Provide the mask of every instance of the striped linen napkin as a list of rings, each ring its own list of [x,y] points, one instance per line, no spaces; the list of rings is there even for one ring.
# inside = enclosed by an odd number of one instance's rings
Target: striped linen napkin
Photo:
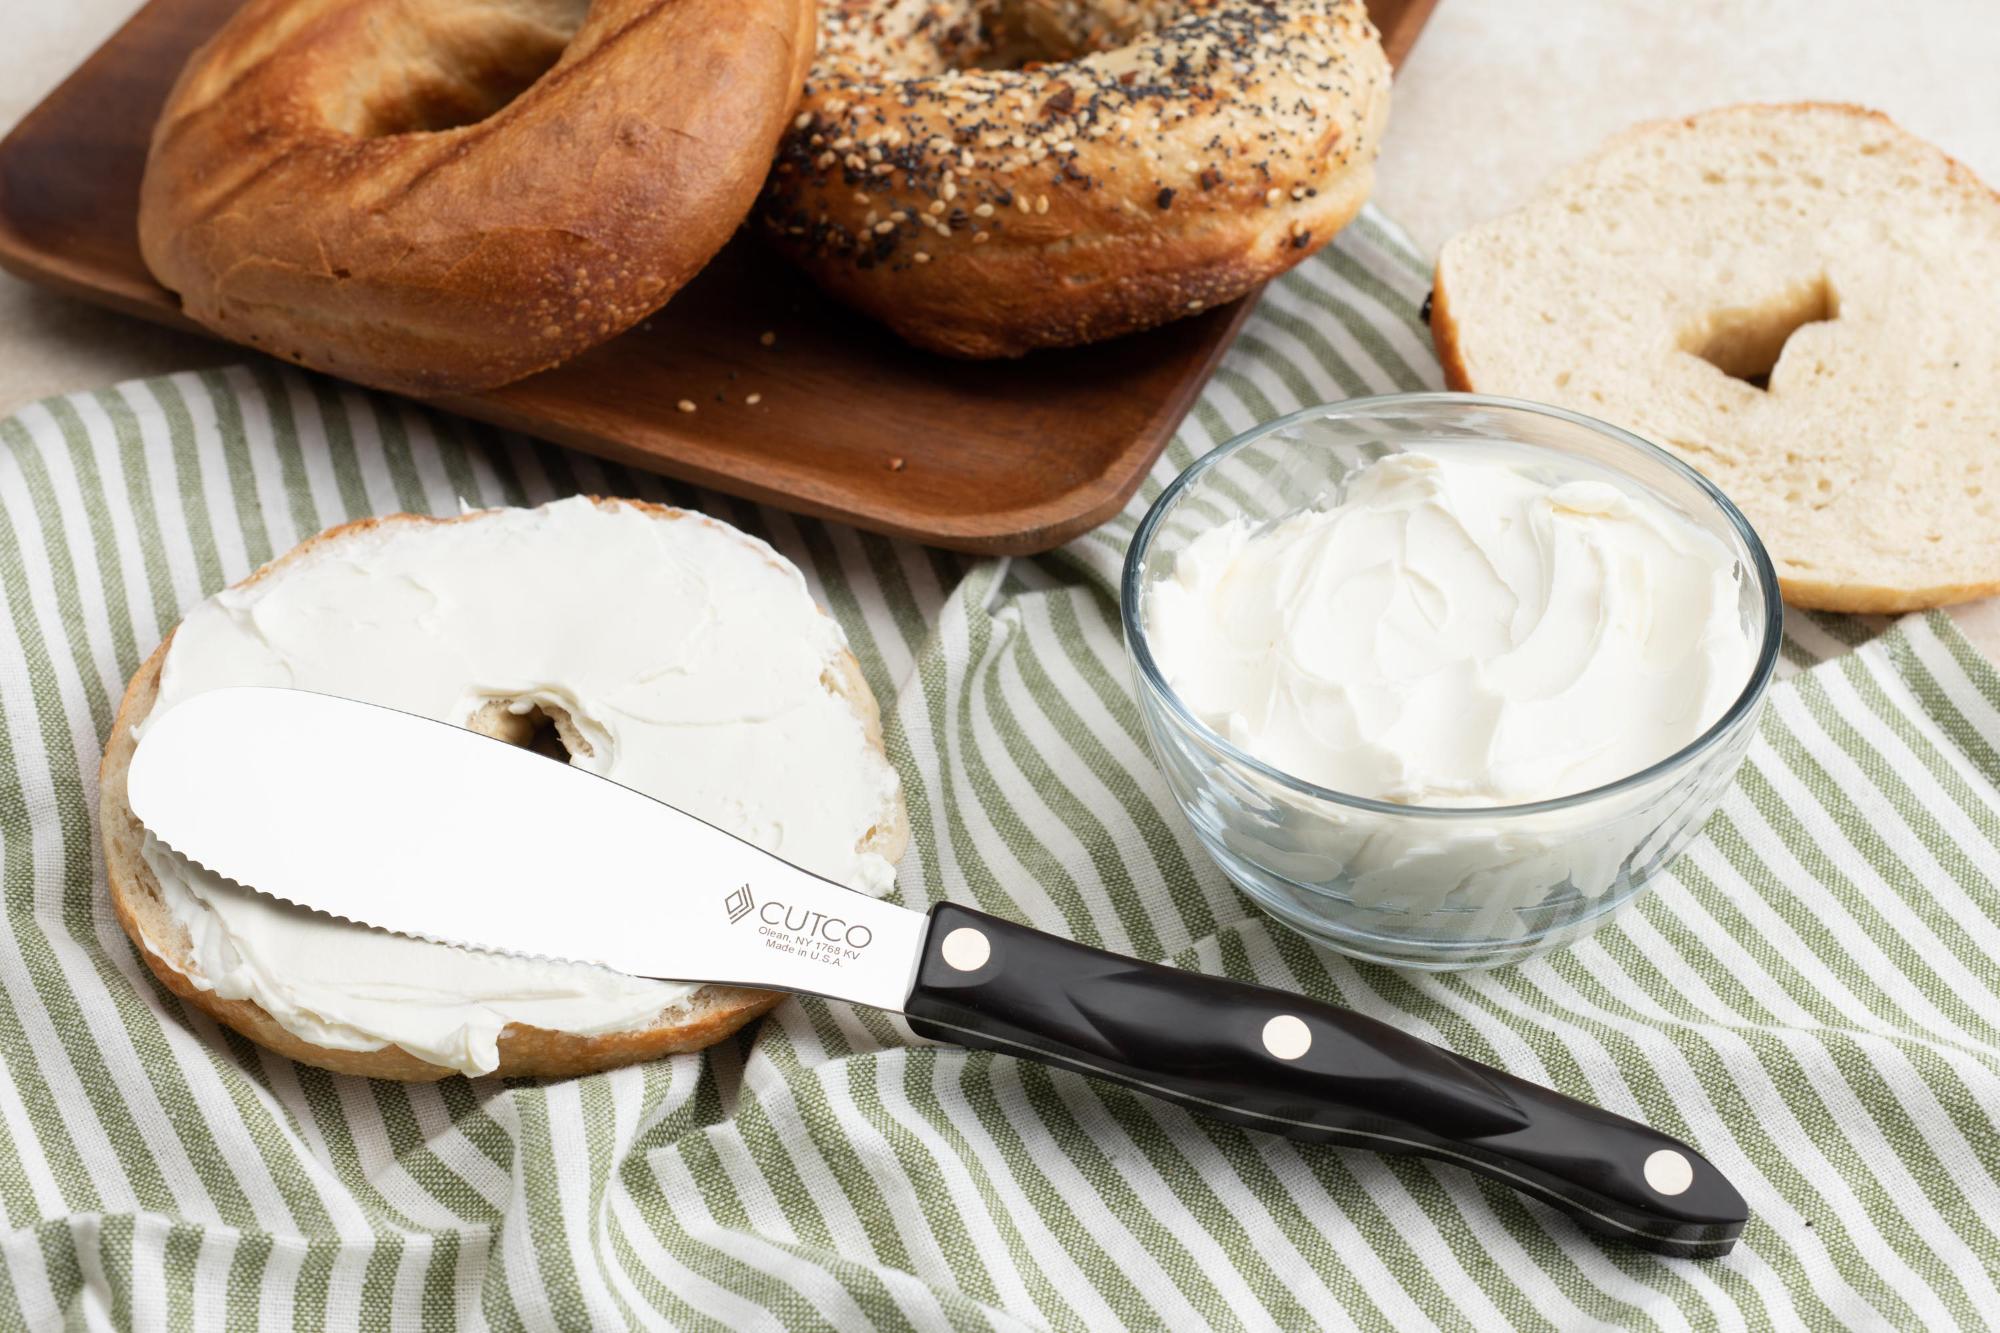
[[[1347,962],[1267,923],[1204,858],[1153,768],[1133,706],[1116,622],[1114,579],[1135,521],[1177,469],[1251,424],[1313,401],[1438,383],[1419,313],[1425,265],[1378,217],[1367,215],[1316,261],[1275,285],[1139,497],[1105,528],[1037,560],[980,560],[908,546],[685,488],[267,365],[148,381],[39,403],[0,424],[0,838],[6,910],[0,941],[0,1326],[277,1327],[1088,1328],[1977,1326],[2000,1310],[2000,676],[1940,615],[1884,626],[1794,616],[1762,738],[1708,832],[1644,902],[1580,946],[1496,972],[1431,978]],[[262,1052],[185,1008],[151,981],[109,911],[93,827],[97,752],[128,674],[192,603],[322,527],[369,514],[539,501],[581,489],[689,504],[761,535],[798,563],[849,636],[883,707],[914,833],[898,891],[913,906],[949,897],[1115,950],[1309,993],[1690,1139],[1739,1185],[1756,1215],[1735,1255],[1710,1264],[1668,1260],[1593,1240],[1541,1207],[1445,1166],[1293,1145],[1011,1058],[914,1043],[900,1021],[818,1000],[790,1001],[754,1030],[711,1051],[583,1079],[395,1085],[335,1077]]]

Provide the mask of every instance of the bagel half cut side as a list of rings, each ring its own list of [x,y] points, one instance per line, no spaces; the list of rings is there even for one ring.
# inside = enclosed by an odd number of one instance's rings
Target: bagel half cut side
[[[403,1081],[433,1081],[457,1073],[391,1044],[374,1050],[335,1049],[314,1044],[288,1030],[252,999],[224,999],[200,982],[186,929],[174,918],[142,853],[146,832],[126,801],[126,775],[137,743],[132,730],[152,712],[173,638],[171,632],[128,682],[100,765],[100,829],[111,901],[117,917],[151,972],[175,996],[223,1025],[286,1057],[338,1073]],[[585,1074],[709,1046],[728,1037],[784,1000],[783,993],[726,986],[706,986],[644,1027],[587,1035],[513,1024],[499,1037],[499,1076],[559,1077]],[[446,519],[403,514],[351,523],[324,532],[256,571],[237,588],[284,576],[287,567],[385,525],[478,522],[481,511]],[[843,652],[827,673],[823,684],[853,711],[871,748],[883,752],[879,708],[851,652]],[[869,830],[858,846],[893,863],[900,859],[908,839],[907,816],[899,795],[881,823]],[[666,521],[709,521],[701,516],[646,502],[598,499],[599,507],[625,505]],[[509,715],[489,709],[473,721],[476,729],[496,734],[505,730]]]
[[[1550,182],[1524,207],[1452,238],[1439,255],[1430,325],[1449,386],[1558,404],[1634,430],[1700,469],[1740,507],[1773,554],[1788,603],[1855,614],[1903,612],[2000,594],[2000,306],[1978,295],[2000,293],[2000,197],[1962,165],[1878,113],[1843,104],[1741,105],[1634,127]]]
[[[139,242],[149,269],[207,329],[281,358],[381,388],[421,395],[479,392],[552,366],[620,333],[665,303],[728,240],[753,203],[812,58],[814,0],[252,0],[188,61],[155,128],[139,204]]]

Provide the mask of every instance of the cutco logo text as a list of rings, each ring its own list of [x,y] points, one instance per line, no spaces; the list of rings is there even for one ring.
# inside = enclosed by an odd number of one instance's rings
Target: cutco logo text
[[[800,956],[807,960],[837,967],[850,960],[858,959],[872,941],[871,927],[807,907],[787,904],[778,900],[758,901],[747,883],[725,895],[722,904],[732,926],[752,920],[767,948]]]

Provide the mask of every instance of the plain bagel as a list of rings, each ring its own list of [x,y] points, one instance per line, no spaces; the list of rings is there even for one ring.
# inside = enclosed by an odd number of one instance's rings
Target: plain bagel
[[[140,198],[140,244],[149,269],[203,326],[276,356],[379,387],[425,395],[483,390],[551,366],[618,334],[663,304],[716,253],[751,207],[812,55],[814,3],[804,0],[251,0],[186,66],[157,124]]]
[[[954,355],[983,358],[1100,340],[1234,300],[1322,247],[1366,201],[1387,112],[1389,69],[1360,0],[833,0],[823,6],[818,55],[797,115],[784,137],[762,206],[764,229],[830,293],[881,320],[914,344]]]
[[[389,1042],[367,1049],[316,1041],[247,994],[224,995],[198,964],[195,942],[148,858],[147,835],[126,800],[126,776],[143,724],[161,698],[162,679],[183,623],[134,674],[121,704],[100,768],[100,826],[111,898],[116,915],[151,971],[167,989],[220,1023],[283,1055],[336,1072],[410,1081],[445,1078],[454,1068]],[[666,1007],[648,1007],[613,1030],[573,1031],[511,1022],[497,1033],[497,1074],[565,1077],[711,1045],[767,1011],[783,997],[773,992],[707,985]],[[225,601],[328,565],[350,572],[355,559],[389,541],[428,541],[427,534],[525,511],[480,511],[447,521],[408,515],[348,524],[307,541],[221,596]],[[858,723],[855,744],[867,747],[886,772],[877,705],[851,653],[837,643],[817,682]],[[636,512],[660,523],[704,525],[716,540],[774,567],[782,579],[797,580],[797,572],[760,542],[704,517],[639,501],[586,501],[600,512]],[[892,777],[879,817],[858,837],[855,853],[894,864],[908,839],[906,819]],[[517,712],[493,704],[474,713],[467,726],[517,743],[532,743],[531,729]],[[550,719],[570,752],[589,749],[588,736],[577,736],[577,719],[557,714]],[[794,584],[800,615],[818,615],[801,584]],[[448,946],[399,941],[400,946],[454,954]],[[393,590],[384,590],[380,616],[394,615]],[[468,894],[467,912],[477,912],[477,891]],[[416,985],[435,984],[428,976],[414,976]],[[343,925],[338,930],[381,934]]]
[[[1700,468],[1742,509],[1774,556],[1787,602],[1807,608],[1879,614],[2000,594],[2000,323],[1989,296],[2000,289],[2000,197],[1966,168],[1879,114],[1852,105],[1810,104],[1734,106],[1632,128],[1548,183],[1523,207],[1452,238],[1437,261],[1431,327],[1449,386],[1560,404],[1635,430]]]

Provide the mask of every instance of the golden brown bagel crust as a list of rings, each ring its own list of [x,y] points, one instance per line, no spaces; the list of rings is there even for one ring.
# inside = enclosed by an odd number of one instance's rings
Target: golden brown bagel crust
[[[830,293],[883,321],[912,343],[951,355],[990,358],[1114,337],[1230,301],[1313,254],[1365,203],[1387,114],[1389,69],[1359,0],[832,0],[823,6],[819,56],[761,202],[762,228]],[[1054,60],[1015,70],[977,67],[1030,56]]]
[[[814,0],[253,0],[188,61],[156,127],[140,199],[140,245],[150,270],[205,327],[284,358],[383,388],[419,394],[480,391],[546,368],[616,335],[664,303],[723,245],[751,206],[814,49]]]
[[[186,1003],[255,1042],[292,1059],[339,1073],[404,1081],[433,1081],[456,1073],[392,1045],[370,1052],[319,1047],[289,1032],[255,1001],[224,999],[190,979],[187,932],[171,915],[141,854],[145,832],[126,799],[126,775],[137,743],[132,729],[152,711],[172,637],[171,632],[128,683],[100,765],[100,831],[113,909],[141,957],[162,985]],[[499,1038],[500,1076],[571,1077],[708,1046],[726,1038],[779,1003],[782,993],[711,985],[696,993],[685,1012],[668,1012],[650,1027],[593,1035],[581,1035],[519,1025],[509,1026]],[[403,514],[345,524],[321,533],[256,571],[237,587],[249,587],[322,546],[388,523],[436,524],[479,520],[480,512],[443,519]],[[836,664],[835,690],[857,714],[871,747],[883,748],[879,710],[854,658],[847,652]],[[907,820],[899,798],[889,823],[871,830],[863,845],[895,863],[907,846]],[[708,521],[683,511],[639,501],[597,499],[599,506],[626,505],[671,521]]]

